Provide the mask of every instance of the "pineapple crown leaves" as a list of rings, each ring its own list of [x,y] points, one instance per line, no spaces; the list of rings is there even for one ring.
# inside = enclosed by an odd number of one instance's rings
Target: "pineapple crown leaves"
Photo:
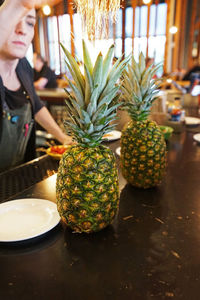
[[[100,52],[93,66],[87,46],[84,40],[83,41],[84,76],[81,72],[78,64],[69,51],[61,44],[63,50],[66,58],[65,62],[73,78],[73,81],[67,78],[67,82],[70,88],[70,91],[65,89],[67,96],[66,103],[68,119],[65,122],[66,131],[79,143],[85,146],[95,146],[101,143],[103,135],[114,129],[115,124],[109,124],[116,119],[116,110],[121,104],[118,100],[119,96],[118,91],[120,86],[115,84],[120,77],[130,58],[130,56],[123,60],[120,57],[110,69],[114,50],[114,44],[110,47],[105,57]]]
[[[142,51],[139,56],[139,63],[136,62],[133,56],[132,57],[130,64],[128,64],[127,69],[124,70],[122,76],[122,81],[121,88],[122,94],[121,98],[122,102],[122,109],[127,111],[130,115],[133,120],[142,120],[147,119],[154,101],[158,98],[155,96],[159,93],[160,79],[153,79],[153,77],[162,65],[162,62],[154,66],[153,64],[147,68],[145,62],[145,58]]]

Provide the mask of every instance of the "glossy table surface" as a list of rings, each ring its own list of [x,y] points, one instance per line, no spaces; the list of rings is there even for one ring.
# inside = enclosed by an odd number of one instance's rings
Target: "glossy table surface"
[[[108,299],[117,300],[124,299],[128,300],[171,299],[198,300],[200,292],[200,146],[193,139],[194,132],[200,132],[200,125],[198,128],[188,129],[180,134],[174,134],[168,143],[168,159],[167,174],[161,185],[157,188],[145,190],[136,189],[126,183],[119,171],[119,177],[121,194],[119,211],[113,224],[100,232],[95,234],[75,234],[60,224],[48,233],[38,238],[24,242],[10,244],[0,243],[0,264],[1,268],[0,293],[0,299],[4,300],[43,299],[62,299],[99,300]],[[55,202],[55,188],[56,174],[42,181],[15,195],[16,199],[26,197],[48,199]],[[110,143],[110,147],[114,150],[119,146],[119,141]]]
[[[47,104],[62,105],[66,104],[65,103],[65,99],[67,98],[67,95],[64,89],[62,88],[58,88],[54,89],[50,89],[36,90],[37,94],[41,99],[42,100],[47,102]],[[67,88],[68,90],[70,89],[68,88]]]
[[[66,98],[66,93],[63,88],[56,88],[54,89],[46,89],[38,90],[36,91],[38,96],[43,97],[52,97],[56,98],[60,97],[62,98]]]

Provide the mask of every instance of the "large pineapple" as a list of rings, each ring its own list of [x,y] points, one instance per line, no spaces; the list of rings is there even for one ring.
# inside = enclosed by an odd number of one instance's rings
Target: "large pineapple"
[[[127,59],[122,61],[118,60],[110,70],[114,48],[114,46],[110,47],[104,59],[100,52],[93,67],[93,65],[85,42],[83,40],[84,76],[81,72],[77,63],[70,53],[62,46],[66,57],[66,63],[70,71],[73,78],[73,82],[67,79],[68,83],[71,88],[71,92],[66,91],[68,95],[67,106],[67,112],[70,120],[66,121],[66,127],[67,131],[78,143],[69,147],[62,157],[59,166],[57,177],[56,191],[58,211],[63,221],[76,232],[93,232],[101,230],[112,222],[117,211],[119,199],[118,174],[114,155],[109,148],[101,144],[103,135],[110,131],[115,127],[109,123],[114,120],[116,116],[116,110],[119,105],[117,102],[118,96],[117,92],[120,87],[115,85],[126,65]]]
[[[160,183],[165,173],[166,161],[166,144],[162,133],[159,127],[155,122],[148,119],[151,107],[156,98],[157,93],[159,92],[158,87],[159,87],[158,80],[152,78],[160,66],[159,64],[153,67],[146,68],[145,59],[142,52],[139,57],[139,61],[137,64],[133,57],[130,64],[128,65],[128,69],[123,72],[122,94],[123,102],[123,109],[127,110],[132,120],[126,125],[122,131],[121,142],[121,155],[120,162],[123,176],[127,181],[129,183],[136,187],[143,188],[148,188],[156,186]]]

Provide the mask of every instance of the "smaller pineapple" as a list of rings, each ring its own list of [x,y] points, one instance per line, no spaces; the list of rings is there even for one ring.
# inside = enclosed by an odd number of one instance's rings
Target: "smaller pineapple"
[[[166,161],[166,144],[162,133],[158,125],[154,121],[148,120],[148,116],[153,103],[157,99],[156,96],[159,91],[159,86],[158,79],[153,79],[153,76],[161,65],[160,64],[146,68],[144,55],[141,53],[139,57],[139,63],[135,62],[134,57],[132,57],[131,64],[128,65],[128,69],[123,71],[122,94],[123,109],[129,113],[131,120],[125,127],[122,132],[121,141],[121,158],[120,158],[122,173],[127,182],[136,187],[143,188],[148,188],[156,186],[160,183],[165,173]]]

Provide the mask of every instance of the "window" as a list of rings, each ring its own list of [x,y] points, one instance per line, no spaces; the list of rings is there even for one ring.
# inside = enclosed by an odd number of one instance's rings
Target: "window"
[[[83,60],[82,55],[82,27],[81,16],[77,13],[73,15],[74,32],[74,40],[75,50],[75,54],[78,60],[82,61]]]
[[[132,51],[132,41],[133,25],[133,8],[131,7],[127,7],[125,13],[125,36],[126,34],[125,43],[125,56],[129,55]]]
[[[115,46],[115,55],[116,57],[120,57],[122,54],[122,9],[120,9],[117,16],[117,20],[115,28],[116,28],[116,32],[115,35],[116,33]]]
[[[164,3],[156,5],[155,4],[151,4],[150,11],[149,37],[147,41],[147,25],[148,11],[148,7],[144,5],[140,7],[135,7],[135,16],[134,49],[133,53],[136,60],[138,60],[139,54],[142,51],[144,55],[146,55],[147,45],[148,42],[148,56],[154,58],[156,63],[163,61],[164,57],[165,50],[166,36],[166,30],[167,5]],[[127,48],[131,49],[130,33],[128,29],[126,31],[125,49],[126,47],[126,56],[128,53]],[[126,16],[127,22],[130,23],[131,16],[130,15],[131,7],[127,8]]]
[[[137,62],[138,60],[139,54],[142,50],[145,56],[147,52],[147,44],[148,46],[148,56],[154,58],[156,63],[163,61],[165,52],[166,34],[166,27],[167,7],[167,3],[161,3],[157,5],[152,4],[150,8],[149,39],[147,36],[148,7],[146,5],[138,6],[135,9],[134,27],[133,24],[133,8],[130,6],[125,9],[125,56],[128,56],[132,51]],[[58,47],[59,40],[71,53],[71,39],[74,38],[75,54],[78,60],[82,60],[82,35],[83,37],[81,19],[79,14],[75,13],[73,16],[74,33],[71,32],[70,20],[70,16],[67,14],[57,17],[49,17],[47,23],[49,44],[50,64],[51,68],[55,70],[57,74],[66,72],[66,66],[64,62],[64,56],[63,51]],[[119,58],[122,54],[122,9],[119,9],[115,26],[114,27],[112,21],[108,21],[107,34],[109,38],[95,41],[95,53],[100,51],[105,52],[115,39],[115,51],[114,55]]]
[[[64,14],[58,18],[59,24],[59,31],[60,41],[69,52],[71,52],[71,31],[70,18],[68,14]],[[64,53],[62,49],[60,47],[60,54],[61,68],[61,73],[65,73],[67,69],[67,67],[64,61]]]
[[[50,67],[54,70],[56,74],[60,74],[60,62],[59,49],[58,30],[57,21],[57,17],[55,16],[51,17],[50,16],[47,20],[48,35],[49,45]]]
[[[167,5],[164,3],[157,5],[157,13],[156,10],[156,5],[151,5],[150,16],[150,27],[149,31],[148,50],[148,56],[154,58],[155,63],[162,62],[164,61],[165,48],[166,38],[166,25],[167,9]],[[162,69],[160,69],[158,75],[162,75]]]

